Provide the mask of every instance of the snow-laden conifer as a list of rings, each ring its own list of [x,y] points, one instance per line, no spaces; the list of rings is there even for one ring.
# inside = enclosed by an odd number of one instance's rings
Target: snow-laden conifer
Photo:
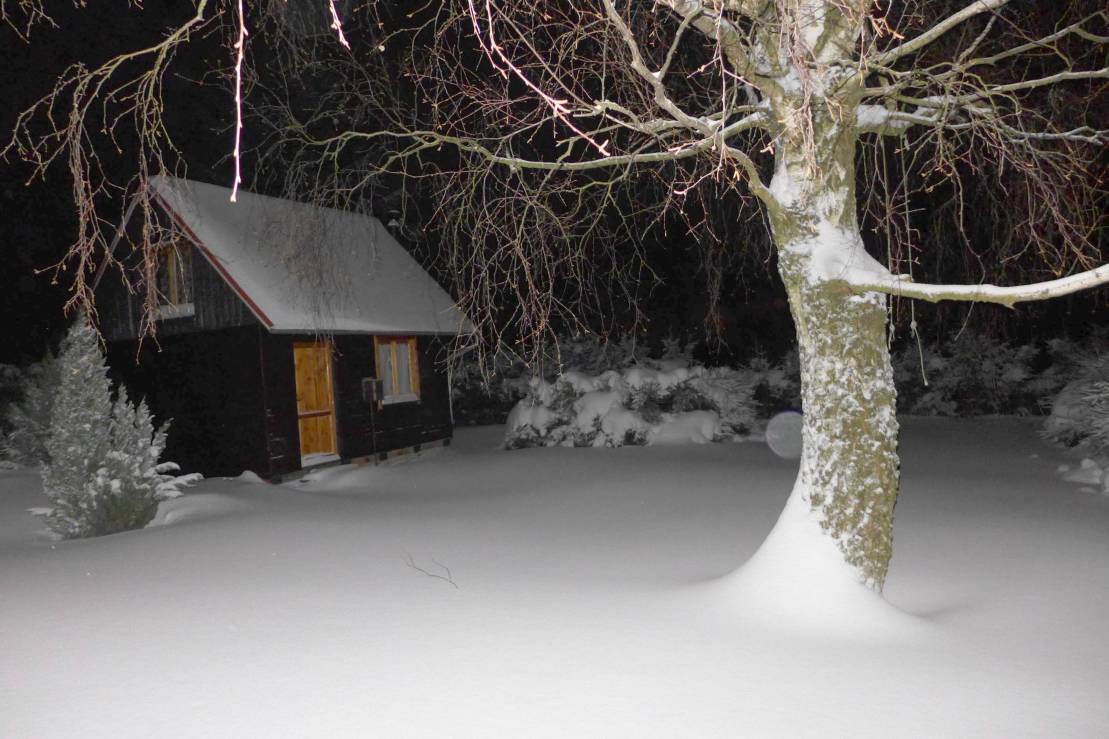
[[[1044,437],[1055,443],[1071,447],[1077,447],[1103,460],[1109,460],[1109,354],[1090,354],[1078,360],[1077,377],[1065,385],[1053,401],[1050,415],[1045,421],[1042,431]]]
[[[122,386],[114,403],[103,355],[94,330],[85,320],[77,320],[63,344],[58,361],[61,378],[51,417],[50,432],[45,445],[51,461],[42,466],[43,488],[54,507],[44,512],[51,530],[65,538],[102,535],[145,526],[155,516],[158,501],[181,494],[178,488],[197,479],[198,475],[174,477],[166,473],[178,469],[175,464],[157,462],[165,446],[166,427],[156,429],[146,404],[133,405]]]
[[[90,484],[110,448],[110,430],[111,410],[110,383],[95,333],[85,320],[78,318],[63,341],[58,360],[60,380],[50,417],[50,431],[45,443],[49,461],[42,465],[43,490],[53,505],[47,514],[48,524],[54,532],[66,538],[86,536],[92,533],[88,523],[92,504]]]
[[[130,402],[125,389],[121,386],[112,408],[111,429],[111,446],[89,484],[90,504],[87,524],[95,536],[143,527],[155,517],[159,501],[181,495],[180,488],[200,478],[198,474],[174,476],[169,473],[180,469],[175,463],[158,461],[165,447],[168,423],[157,429],[148,408],[143,400],[136,406]]]
[[[0,456],[19,465],[32,466],[48,462],[49,456],[46,450],[46,441],[49,431],[50,417],[60,378],[58,362],[54,354],[48,350],[42,361],[22,372],[21,387],[21,399],[6,408],[5,420],[12,431],[0,442]]]

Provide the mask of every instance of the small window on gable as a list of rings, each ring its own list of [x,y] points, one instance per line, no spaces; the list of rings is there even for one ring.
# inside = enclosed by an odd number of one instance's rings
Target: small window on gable
[[[388,404],[419,401],[419,372],[416,337],[375,337],[375,353],[377,364],[377,376],[382,384],[381,404]]]
[[[159,296],[158,318],[169,318],[190,316],[194,315],[192,263],[192,249],[190,244],[182,239],[159,246],[158,251],[158,260],[156,277]]]

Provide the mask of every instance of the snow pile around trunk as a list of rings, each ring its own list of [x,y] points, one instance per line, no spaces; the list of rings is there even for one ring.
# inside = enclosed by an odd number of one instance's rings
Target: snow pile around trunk
[[[732,439],[748,435],[755,424],[754,381],[748,374],[727,368],[707,368],[674,363],[656,362],[654,367],[638,366],[620,371],[612,370],[596,375],[570,370],[553,382],[532,378],[528,393],[510,412],[506,425],[505,447],[511,449],[540,446],[611,447],[630,445],[702,443]]]
[[[701,586],[708,596],[706,607],[723,607],[741,615],[739,619],[754,627],[772,631],[865,639],[873,641],[906,638],[926,638],[930,629],[926,623],[899,610],[873,591],[859,585],[857,571],[845,562],[835,542],[821,530],[820,515],[813,510],[806,487],[799,476],[784,509],[770,533],[752,557],[737,570]]]

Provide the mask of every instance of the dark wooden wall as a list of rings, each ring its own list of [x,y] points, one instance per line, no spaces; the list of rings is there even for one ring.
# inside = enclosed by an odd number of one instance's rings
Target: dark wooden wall
[[[419,355],[419,403],[397,403],[374,408],[374,447],[378,453],[435,441],[451,437],[450,412],[450,396],[447,390],[447,376],[439,364],[442,341],[434,336],[418,336],[416,344]],[[370,346],[370,355],[373,355],[373,337],[366,336],[366,340]],[[377,370],[374,366],[375,378]]]
[[[159,337],[260,324],[243,301],[229,286],[198,249],[194,249],[191,257],[195,314],[191,316],[159,320],[157,324],[157,333]],[[101,331],[108,342],[135,339],[140,335],[143,295],[129,294],[118,271],[107,271],[95,291]],[[132,257],[125,263],[136,287],[141,284],[136,268],[136,259]]]
[[[379,448],[374,433],[375,406],[362,398],[362,378],[374,377],[374,348],[372,336],[360,335],[338,335],[334,337],[335,352],[333,361],[337,415],[337,426],[341,456],[348,459],[373,455]]]
[[[295,372],[292,346],[294,341],[311,339],[286,335],[276,335],[263,332],[261,342],[261,355],[263,386],[266,406],[265,427],[265,442],[271,473],[276,475],[289,473],[300,468],[300,451],[297,415]]]
[[[145,397],[158,419],[173,418],[164,459],[177,462],[186,471],[198,471],[210,476],[236,475],[248,469],[268,478],[295,472],[300,466],[293,342],[315,340],[311,335],[270,334],[259,325],[159,337],[158,345],[147,339],[136,357],[136,341],[109,342],[109,363],[116,378],[124,380],[133,398]],[[362,399],[362,378],[376,376],[372,335],[338,335],[334,337],[333,370],[339,455],[346,460],[451,438],[446,375],[438,364],[442,343],[434,337],[419,337],[420,401],[379,407]]]
[[[376,377],[373,337],[368,335],[334,335],[332,341],[334,346],[333,373],[339,453],[345,459],[369,456],[397,449],[452,438],[446,375],[439,365],[442,341],[434,337],[418,337],[421,394],[419,402],[392,404],[381,408],[364,400],[362,394],[362,378]],[[292,349],[294,342],[316,340],[313,335],[266,335],[264,361],[265,390],[270,417],[268,436],[271,446],[286,445],[293,455],[299,454]],[[275,471],[281,467],[275,459]]]
[[[264,476],[273,475],[264,429],[266,416],[260,360],[260,339],[266,335],[260,326],[196,333],[159,338],[160,347],[148,339],[137,356],[135,341],[108,343],[108,360],[114,376],[124,381],[132,398],[145,398],[158,420],[172,418],[164,460],[177,462],[184,471],[199,471],[209,476],[236,475],[245,470],[253,470]]]

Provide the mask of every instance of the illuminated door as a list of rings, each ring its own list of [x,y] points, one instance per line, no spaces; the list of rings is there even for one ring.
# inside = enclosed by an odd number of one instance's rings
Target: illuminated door
[[[332,348],[330,342],[296,342],[294,346],[294,358],[301,459],[312,455],[325,455],[337,453],[332,372]]]

